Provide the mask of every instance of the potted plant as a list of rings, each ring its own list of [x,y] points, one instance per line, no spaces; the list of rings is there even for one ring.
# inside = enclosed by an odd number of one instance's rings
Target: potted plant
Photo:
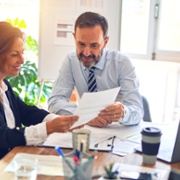
[[[107,179],[105,180],[112,179],[110,180],[115,179],[117,179],[115,180],[120,179],[118,177],[118,173],[119,173],[117,169],[115,171],[113,167],[114,165],[114,163],[110,163],[109,165],[104,166],[105,174],[104,173],[103,178],[104,180]]]

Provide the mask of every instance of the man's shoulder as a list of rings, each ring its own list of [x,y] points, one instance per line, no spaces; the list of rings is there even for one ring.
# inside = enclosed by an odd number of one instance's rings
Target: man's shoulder
[[[105,49],[106,57],[108,59],[112,60],[112,59],[117,61],[128,60],[129,60],[128,54],[127,56],[125,53],[121,52],[118,50],[113,50]]]
[[[77,57],[76,52],[77,51],[73,50],[69,52],[68,51],[67,56],[69,58],[73,58]]]
[[[68,52],[64,61],[63,65],[66,66],[71,66],[72,68],[76,66],[79,66],[79,62],[76,51],[71,51],[69,52]]]

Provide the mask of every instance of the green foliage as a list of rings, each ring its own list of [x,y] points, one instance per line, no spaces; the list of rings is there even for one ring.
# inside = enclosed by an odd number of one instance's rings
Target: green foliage
[[[33,60],[30,60],[28,56],[24,56],[26,57],[25,62],[21,67],[19,74],[17,77],[7,77],[7,79],[10,83],[16,95],[20,96],[22,100],[26,103],[30,105],[34,105],[37,104],[40,87],[40,83],[37,79],[38,71],[37,66],[37,62]],[[27,53],[31,53],[35,56],[37,57],[38,55],[38,46],[37,41],[30,36],[26,36],[25,49],[25,54]],[[46,101],[51,91],[52,85],[51,83],[45,83],[43,87],[40,101],[40,105]],[[17,17],[14,21],[7,19],[6,21],[15,26],[22,29],[27,28],[26,24],[24,20],[19,21]]]
[[[105,174],[104,178],[111,179],[116,179],[117,177],[118,171],[117,170],[113,171],[113,165],[115,164],[111,163],[107,166],[104,166]]]
[[[24,20],[19,21],[18,17],[17,19],[16,17],[13,22],[11,19],[7,18],[6,21],[12,25],[19,28],[24,29],[22,28],[27,28],[26,24]]]

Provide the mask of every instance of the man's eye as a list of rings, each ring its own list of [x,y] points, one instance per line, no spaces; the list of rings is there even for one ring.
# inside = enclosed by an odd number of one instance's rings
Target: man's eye
[[[91,47],[93,48],[97,48],[98,46],[98,44],[92,44]]]
[[[84,44],[79,44],[79,46],[84,47],[86,45]]]

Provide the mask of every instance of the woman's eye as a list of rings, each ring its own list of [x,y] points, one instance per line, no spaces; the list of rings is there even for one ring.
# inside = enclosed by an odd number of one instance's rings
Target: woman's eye
[[[15,57],[19,55],[17,54],[12,54],[11,56]]]

